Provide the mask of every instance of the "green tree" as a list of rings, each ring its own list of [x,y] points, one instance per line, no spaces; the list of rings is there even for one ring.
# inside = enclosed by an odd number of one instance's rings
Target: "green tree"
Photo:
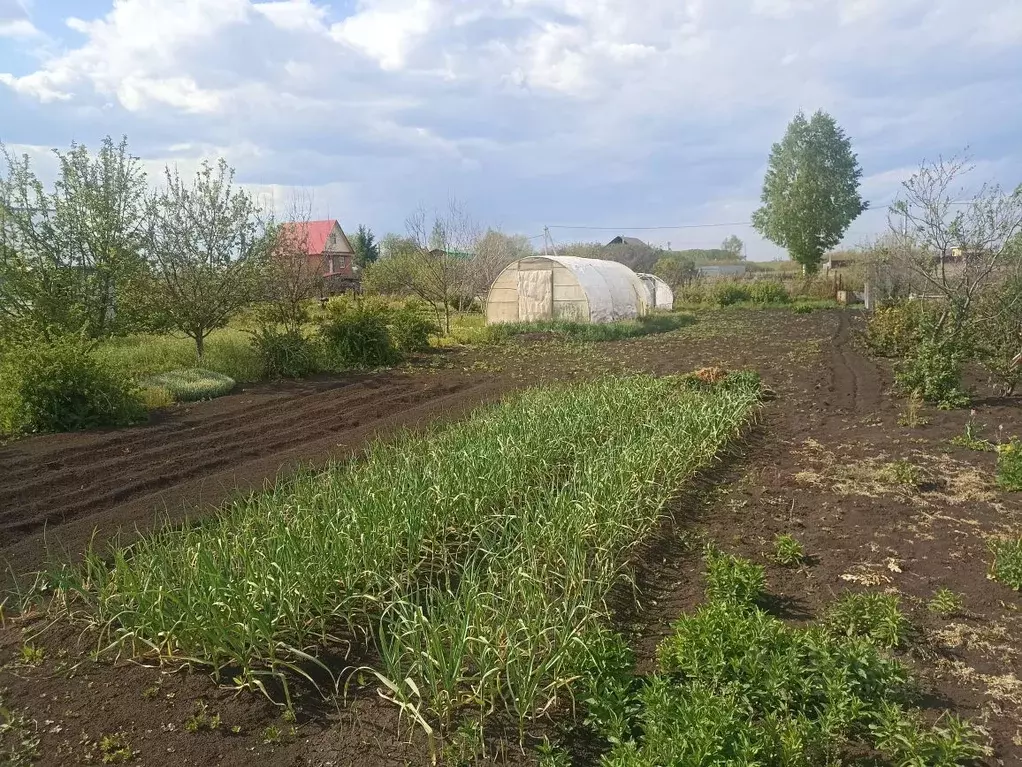
[[[354,263],[358,268],[363,269],[378,260],[380,255],[380,246],[375,240],[374,234],[369,228],[364,225],[359,225],[358,229],[351,242],[354,253]]]
[[[744,244],[742,240],[735,235],[731,234],[723,242],[720,249],[727,252],[735,260],[744,260]]]
[[[226,326],[231,318],[256,298],[262,285],[263,265],[275,242],[267,233],[254,200],[246,191],[235,187],[233,171],[222,158],[216,166],[204,161],[191,184],[186,184],[175,170],[165,169],[167,187],[152,198],[150,209],[150,231],[147,245],[158,279],[155,297],[171,326],[194,340],[198,359],[202,359],[205,338],[214,330]]]
[[[673,288],[690,284],[698,274],[695,262],[689,258],[668,256],[658,260],[653,269],[653,273],[665,281]]]
[[[145,232],[146,178],[138,159],[128,152],[126,137],[116,145],[108,135],[94,156],[82,145],[73,143],[66,154],[54,149],[59,170],[51,191],[47,191],[32,170],[28,156],[14,157],[0,145],[7,171],[0,175],[0,314],[6,323],[31,323],[45,333],[82,330],[95,339],[120,330],[136,329],[125,324],[124,319],[140,316],[131,299],[144,299],[144,292],[131,289],[146,278],[146,263],[140,252]]]
[[[819,111],[808,120],[801,111],[792,120],[782,141],[773,146],[762,194],[763,206],[753,214],[753,225],[767,239],[788,250],[793,260],[801,264],[807,275],[817,272],[824,253],[838,244],[849,226],[869,206],[858,193],[862,171],[848,137],[829,114]]]

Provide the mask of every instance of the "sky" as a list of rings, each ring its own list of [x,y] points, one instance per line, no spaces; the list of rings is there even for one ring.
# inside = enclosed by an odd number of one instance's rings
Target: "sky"
[[[49,149],[125,135],[156,185],[166,164],[190,174],[202,160],[223,156],[237,170],[237,179],[281,210],[296,188],[311,203],[315,217],[336,218],[349,231],[364,223],[379,234],[403,231],[406,218],[418,208],[443,209],[454,198],[482,225],[535,237],[548,225],[556,242],[607,240],[622,233],[674,248],[714,247],[732,232],[744,239],[751,259],[768,260],[782,254],[746,225],[757,205],[770,149],[797,110],[827,110],[849,134],[863,167],[862,194],[874,207],[851,226],[845,243],[855,245],[886,230],[886,206],[920,162],[966,150],[976,166],[962,193],[985,181],[1014,188],[1022,178],[1022,3],[1013,0],[377,0],[0,0],[0,143],[34,157],[41,176],[52,171]]]

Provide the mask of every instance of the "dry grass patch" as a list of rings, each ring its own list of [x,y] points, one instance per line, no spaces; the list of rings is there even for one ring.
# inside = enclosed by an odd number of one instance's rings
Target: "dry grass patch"
[[[809,467],[795,474],[795,480],[803,484],[828,489],[838,494],[875,498],[894,496],[923,507],[930,507],[943,504],[955,506],[976,503],[996,503],[997,495],[992,480],[979,469],[945,455],[935,455],[919,452],[912,453],[909,459],[901,458],[893,460],[882,452],[868,458],[854,459],[826,448],[814,440],[807,440],[800,451]]]

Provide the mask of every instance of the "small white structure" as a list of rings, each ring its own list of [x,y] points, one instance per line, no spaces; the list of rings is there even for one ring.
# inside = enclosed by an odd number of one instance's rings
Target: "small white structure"
[[[487,323],[492,324],[560,319],[598,323],[635,318],[647,314],[650,308],[647,288],[637,274],[623,264],[611,261],[551,255],[529,257],[513,262],[502,271],[491,286],[486,304]]]
[[[649,306],[659,310],[664,310],[669,311],[673,310],[674,296],[673,291],[669,285],[663,280],[655,275],[643,273],[636,273],[644,284],[647,290]]]

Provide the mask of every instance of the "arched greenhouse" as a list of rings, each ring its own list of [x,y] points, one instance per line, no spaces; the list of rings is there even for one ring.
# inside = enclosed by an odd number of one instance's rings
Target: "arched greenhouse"
[[[669,311],[673,309],[674,297],[673,291],[669,285],[662,279],[652,274],[638,273],[637,275],[642,281],[646,287],[648,296],[647,298],[649,305],[659,310],[664,310]]]
[[[551,255],[529,257],[513,262],[502,271],[491,286],[486,303],[487,324],[492,324],[559,319],[599,323],[639,317],[650,312],[649,291],[639,276],[625,265],[611,261]]]

